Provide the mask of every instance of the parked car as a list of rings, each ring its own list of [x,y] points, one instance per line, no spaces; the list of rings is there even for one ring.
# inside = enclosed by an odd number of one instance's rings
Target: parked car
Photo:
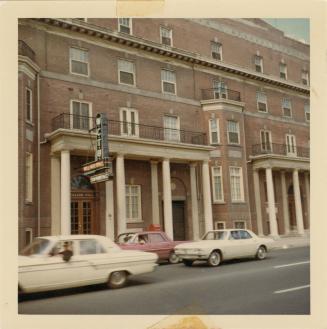
[[[243,229],[226,229],[224,230],[215,230],[207,232],[200,241],[189,243],[180,244],[175,247],[175,252],[178,257],[182,259],[183,263],[187,266],[191,266],[195,260],[207,261],[209,266],[218,266],[222,261],[230,259],[255,257],[260,260],[266,259],[265,258],[273,240],[268,238],[261,238],[251,231]]]
[[[156,230],[155,231],[151,231],[133,232],[123,233],[118,236],[117,241],[118,245],[123,249],[128,250],[140,250],[144,251],[153,252],[157,254],[160,260],[168,260],[172,264],[177,264],[180,260],[176,255],[174,251],[174,247],[184,241],[174,241],[169,238],[165,232]]]
[[[36,239],[20,253],[19,260],[19,271],[18,275],[20,292],[33,292],[87,285],[101,283],[107,283],[108,287],[115,288],[119,288],[125,285],[128,276],[150,272],[155,269],[158,256],[153,253],[147,253],[139,251],[131,251],[123,250],[109,239],[107,237],[95,235],[70,235],[68,236],[49,236],[41,237]]]

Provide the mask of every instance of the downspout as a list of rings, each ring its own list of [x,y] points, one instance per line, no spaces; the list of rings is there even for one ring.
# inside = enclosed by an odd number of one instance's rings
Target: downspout
[[[40,90],[39,73],[37,73],[37,113],[38,117],[37,126],[37,153],[38,153],[37,160],[37,199],[37,228],[38,236],[40,236],[40,185]]]

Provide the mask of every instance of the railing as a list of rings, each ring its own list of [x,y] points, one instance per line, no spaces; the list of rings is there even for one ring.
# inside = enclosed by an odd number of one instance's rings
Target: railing
[[[276,144],[274,143],[270,144],[258,144],[252,145],[252,156],[268,154],[275,155],[281,155],[293,157],[310,158],[310,148],[306,147],[302,147],[283,144]]]
[[[22,40],[18,40],[18,54],[21,55],[29,57],[32,61],[35,61],[35,54],[33,50],[23,41]]]
[[[122,121],[108,120],[108,129],[109,135],[125,136],[129,137],[169,141],[180,143],[185,143],[199,145],[206,145],[206,134],[201,132],[197,132],[167,128],[162,127],[131,123]],[[88,131],[95,127],[95,117],[82,116],[63,113],[52,119],[52,131],[62,128],[63,129],[74,129]]]
[[[229,89],[216,88],[213,88],[209,89],[202,89],[202,100],[224,99],[241,102],[241,97],[240,92]]]

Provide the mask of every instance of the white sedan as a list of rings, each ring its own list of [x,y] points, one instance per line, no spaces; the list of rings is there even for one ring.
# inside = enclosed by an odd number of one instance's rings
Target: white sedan
[[[125,285],[128,276],[150,272],[154,270],[157,265],[158,256],[153,253],[138,251],[131,251],[123,250],[109,239],[103,236],[93,235],[71,235],[67,236],[54,236],[40,237],[34,240],[30,245],[23,249],[19,257],[19,292],[34,292],[87,285],[101,283],[107,283],[108,287],[115,288],[119,288]]]
[[[265,258],[273,240],[268,238],[261,238],[251,231],[243,229],[228,229],[224,230],[215,230],[207,232],[200,241],[180,244],[175,247],[175,253],[183,262],[186,266],[191,266],[195,260],[206,260],[209,266],[217,266],[224,260],[239,258],[244,258],[255,257],[260,260],[266,259]]]

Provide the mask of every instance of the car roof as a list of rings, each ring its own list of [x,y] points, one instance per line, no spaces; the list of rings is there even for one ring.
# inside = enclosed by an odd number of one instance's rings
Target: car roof
[[[107,238],[106,236],[98,235],[91,235],[83,234],[79,234],[77,235],[64,235],[46,236],[40,236],[39,238],[47,239],[52,240],[71,240],[88,239],[100,239]]]

